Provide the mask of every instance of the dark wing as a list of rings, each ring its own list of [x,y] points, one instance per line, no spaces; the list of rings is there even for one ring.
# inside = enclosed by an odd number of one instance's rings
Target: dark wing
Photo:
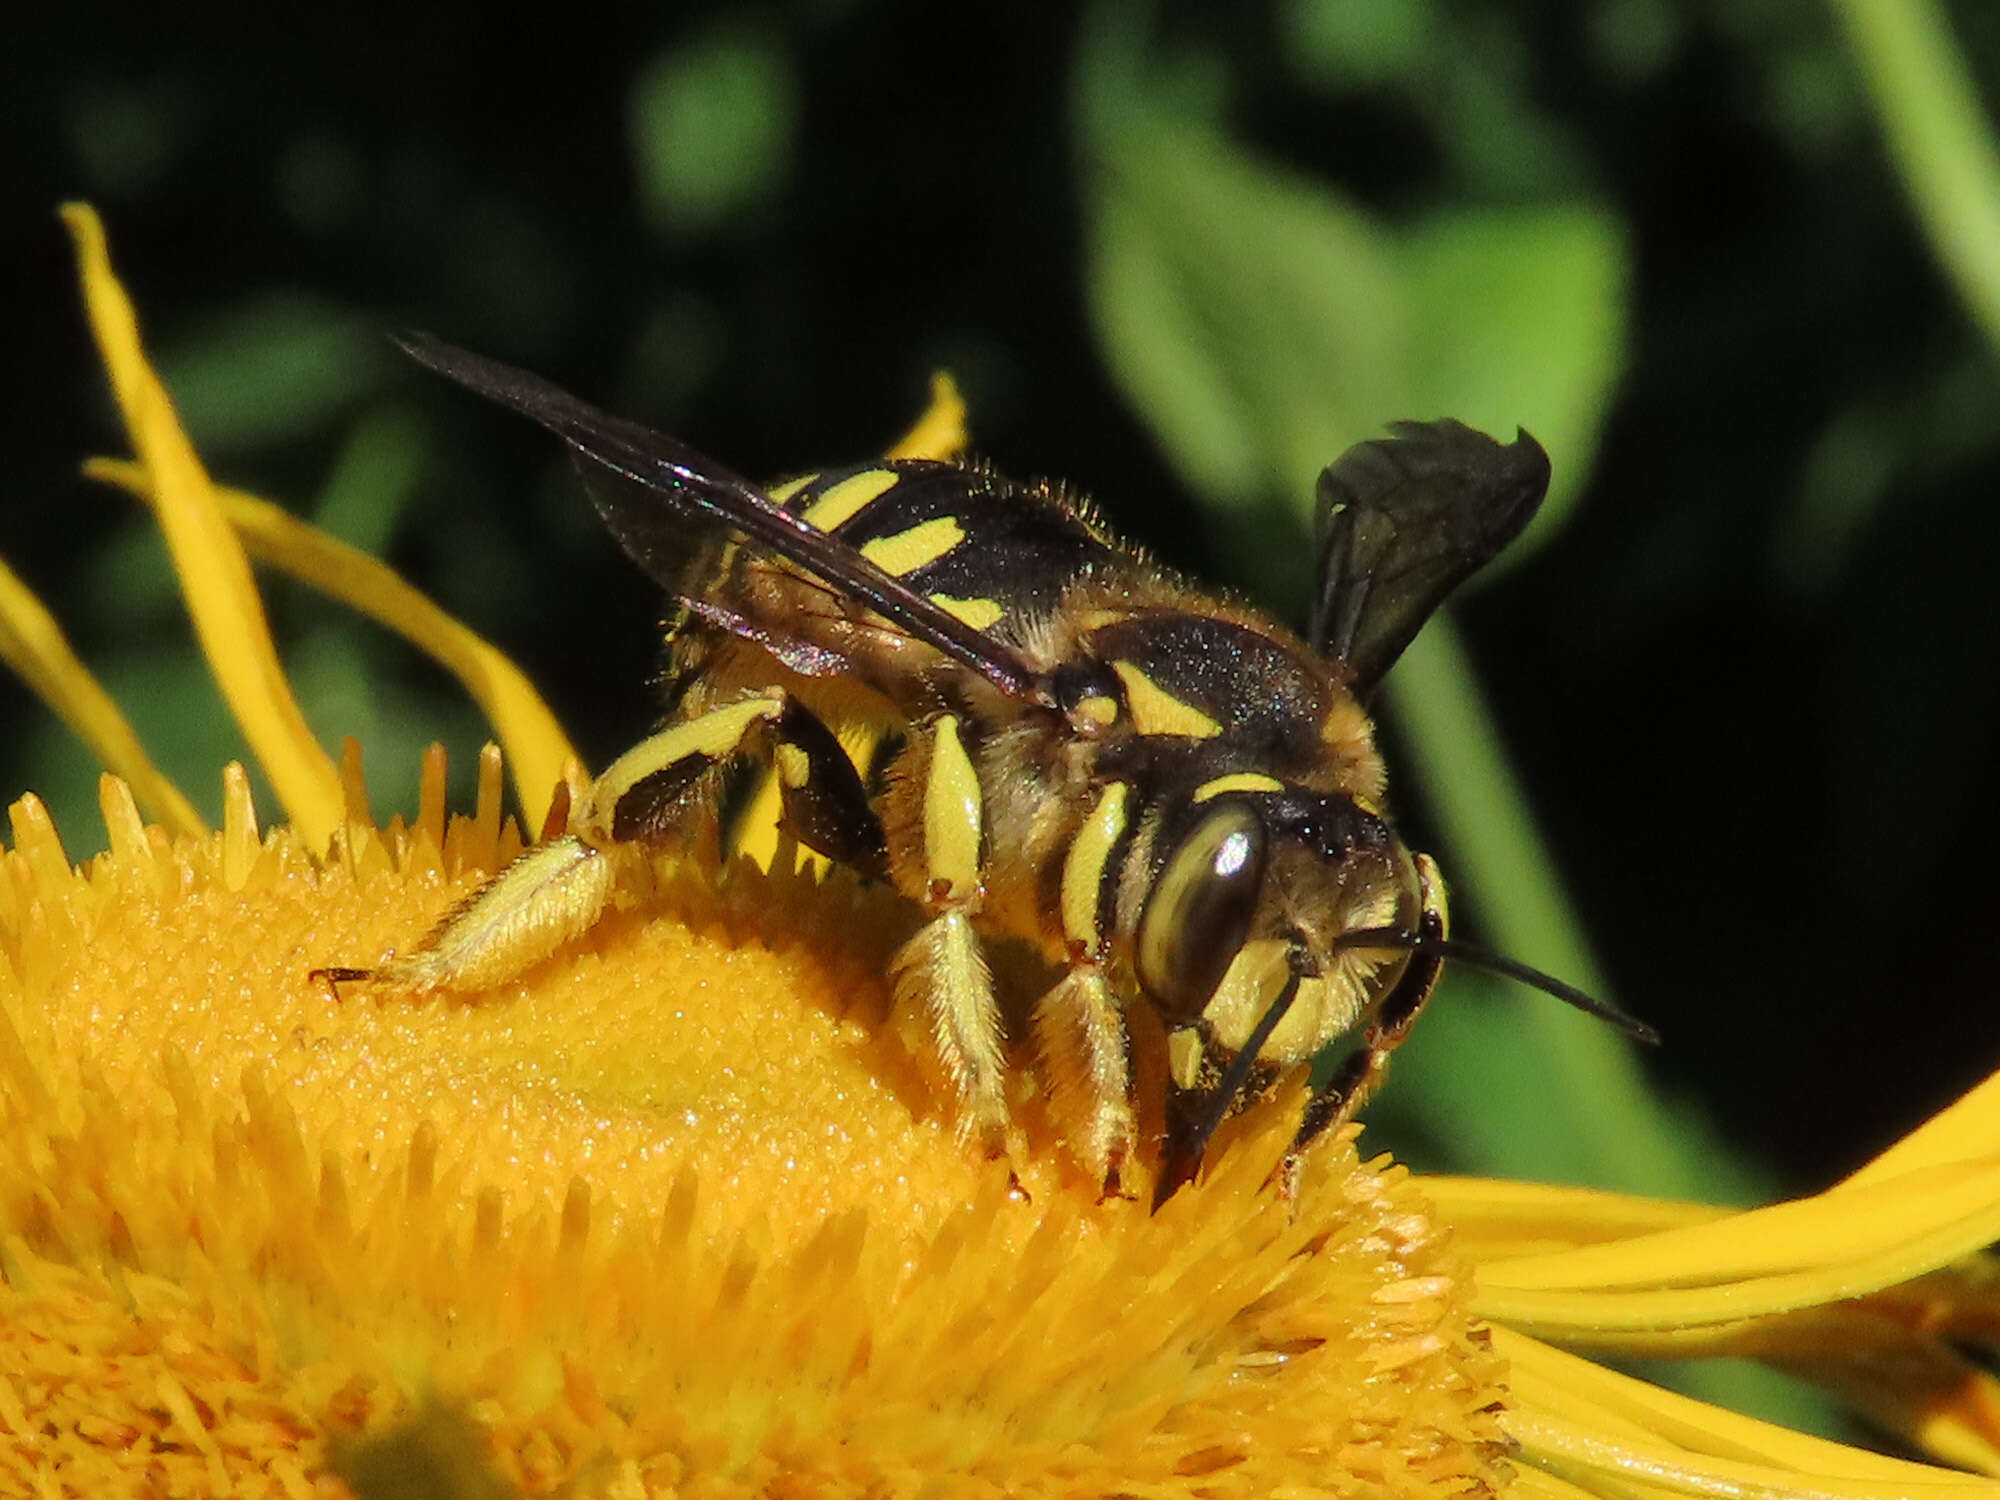
[[[750,482],[667,436],[603,412],[540,377],[418,333],[397,340],[418,363],[539,423],[568,443],[585,476],[594,505],[629,557],[670,590],[679,590],[689,525],[708,520],[789,561],[1016,697],[1040,702],[1047,697],[1039,677],[1017,654],[952,615],[847,545],[776,503]],[[624,482],[588,483],[596,472]]]
[[[1453,419],[1390,424],[1391,437],[1359,443],[1322,472],[1317,486],[1319,575],[1308,635],[1314,648],[1347,664],[1357,693],[1370,692],[1446,596],[1521,533],[1543,498],[1551,475],[1547,456],[1524,430],[1507,446]]]

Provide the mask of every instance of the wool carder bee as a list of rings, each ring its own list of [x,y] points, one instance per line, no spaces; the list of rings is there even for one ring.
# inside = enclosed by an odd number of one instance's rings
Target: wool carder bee
[[[1345,1038],[1352,1046],[1314,1091],[1294,1153],[1360,1106],[1437,984],[1444,959],[1470,952],[1448,938],[1445,888],[1433,859],[1408,848],[1385,811],[1385,776],[1365,700],[1444,596],[1517,535],[1543,499],[1550,466],[1525,432],[1507,446],[1455,421],[1400,424],[1335,461],[1319,478],[1319,577],[1306,636],[1171,573],[1110,533],[1090,506],[1052,485],[1015,483],[979,465],[894,460],[816,473],[766,491],[672,439],[596,409],[537,377],[423,337],[406,347],[427,367],[544,425],[567,444],[605,525],[673,600],[666,726],[615,761],[578,803],[567,831],[529,851],[411,953],[370,970],[324,971],[427,988],[475,988],[512,974],[591,926],[611,899],[613,850],[686,841],[730,765],[755,757],[776,775],[784,826],[801,845],[895,888],[919,909],[922,923],[894,959],[897,1005],[921,1010],[966,1139],[996,1157],[1008,1150],[1007,1036],[981,940],[1006,937],[1035,945],[1060,974],[1034,1006],[1031,1030],[1077,1158],[1107,1192],[1120,1192],[1140,1156],[1133,1024],[1149,1007],[1166,1042],[1165,1141],[1152,1174],[1157,1202],[1192,1176],[1218,1122]],[[1532,969],[1472,955],[1571,1001],[1625,1019]],[[876,749],[859,766],[841,737]]]

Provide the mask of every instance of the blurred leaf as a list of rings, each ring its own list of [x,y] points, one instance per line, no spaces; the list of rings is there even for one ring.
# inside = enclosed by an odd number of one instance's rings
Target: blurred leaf
[[[1343,205],[1253,165],[1204,137],[1163,135],[1143,147],[1144,125],[1124,121],[1094,165],[1090,291],[1100,344],[1117,377],[1150,420],[1168,454],[1206,496],[1237,507],[1280,495],[1309,495],[1313,476],[1335,453],[1402,409],[1383,403],[1366,373],[1400,364],[1404,303],[1389,238]]]
[[[1590,206],[1557,206],[1529,211],[1462,211],[1434,216],[1406,239],[1403,259],[1412,319],[1409,413],[1425,418],[1449,414],[1500,435],[1524,426],[1548,449],[1555,471],[1550,493],[1527,538],[1506,554],[1501,567],[1517,564],[1538,538],[1551,535],[1583,492],[1612,390],[1624,362],[1628,279],[1623,234],[1614,216]]]
[[[390,408],[371,414],[353,427],[315,506],[311,520],[321,529],[363,551],[382,556],[388,550],[396,522],[415,487],[427,450],[426,436],[419,423],[400,408]]]
[[[1624,347],[1626,270],[1622,231],[1610,214],[1587,205],[1441,212],[1407,230],[1385,224],[1325,187],[1282,173],[1234,147],[1208,126],[1160,111],[1114,34],[1104,33],[1079,67],[1080,122],[1084,131],[1092,309],[1104,355],[1174,461],[1207,496],[1238,507],[1280,498],[1304,516],[1319,468],[1393,419],[1450,414],[1503,434],[1524,425],[1550,450],[1557,479],[1536,531],[1546,535],[1578,492]]]
[[[1479,1169],[1663,1195],[1748,1202],[1761,1187],[1707,1121],[1656,1098],[1645,1079],[1634,1044],[1609,1026],[1519,986],[1496,986],[1475,1005],[1438,1005],[1417,1031],[1432,1030],[1403,1076],[1412,1107],[1451,1122],[1449,1140]],[[1447,875],[1476,898],[1484,938],[1498,949],[1602,996],[1611,991],[1580,928],[1479,688],[1451,616],[1433,619],[1388,679],[1391,700],[1448,851]]]
[[[209,456],[277,443],[320,431],[372,383],[374,373],[387,367],[389,345],[368,322],[308,298],[283,293],[241,303],[162,352],[157,363],[182,417],[200,449]]]
[[[261,808],[274,806],[267,783],[252,761],[233,721],[221,707],[214,681],[183,617],[167,628],[155,623],[149,635],[128,648],[91,654],[90,664],[164,775],[176,784],[211,825],[218,823],[221,807],[220,768],[230,760],[248,761]],[[47,711],[38,709],[19,729],[26,785],[43,797],[74,852],[87,853],[103,846],[104,831],[98,808],[99,766],[81,750],[72,732]]]
[[[654,226],[667,234],[711,231],[749,205],[777,192],[792,156],[797,87],[789,57],[776,37],[739,24],[724,24],[704,38],[658,55],[636,76],[630,97],[630,129],[641,202]]]
[[[381,819],[416,811],[421,754],[433,742],[446,745],[451,789],[455,795],[471,795],[479,745],[493,737],[492,730],[462,692],[411,685],[395,668],[410,665],[408,648],[381,633],[357,634],[350,621],[334,613],[324,627],[314,630],[287,651],[287,672],[301,707],[330,753],[339,754],[343,737],[354,736],[365,749],[363,765],[372,811]]]
[[[1428,71],[1436,55],[1435,8],[1431,0],[1291,0],[1279,10],[1278,19],[1286,57],[1310,81],[1326,86],[1354,86],[1418,78]]]
[[[179,586],[162,540],[149,516],[120,496],[104,494],[102,508],[90,517],[90,524],[102,539],[89,557],[79,597],[70,602],[64,613],[77,623],[87,621],[109,639],[128,639],[154,628],[163,617],[179,619],[182,615]]]
[[[1955,468],[1976,463],[1992,453],[1996,438],[1993,413],[2000,408],[2000,371],[1986,349],[1974,343],[1921,380],[1908,379],[1888,393],[1874,393],[1835,412],[1820,430],[1806,458],[1794,506],[1781,520],[1774,542],[1774,567],[1784,586],[1802,596],[1822,595],[1844,576],[1869,562],[1859,545],[1890,498],[1940,481]]]
[[[1842,21],[1898,171],[1936,254],[1972,315],[1995,345],[2000,347],[2000,146],[1982,109],[1977,89],[1940,7],[1925,0],[1837,0],[1833,8]]]
[[[1666,0],[1600,0],[1588,10],[1587,28],[1593,52],[1612,73],[1628,81],[1640,81],[1659,73],[1678,58],[1685,41],[1688,18]]]
[[[1774,59],[1767,104],[1778,126],[1795,146],[1823,158],[1837,168],[1843,154],[1855,150],[1865,119],[1865,102],[1846,56],[1835,45],[1811,45],[1792,48]]]

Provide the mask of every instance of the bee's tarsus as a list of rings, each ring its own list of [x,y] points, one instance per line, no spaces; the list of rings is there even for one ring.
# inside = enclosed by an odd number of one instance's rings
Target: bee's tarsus
[[[372,969],[335,966],[310,969],[306,977],[309,982],[323,985],[330,1000],[339,1005],[343,998],[338,988],[339,984],[369,981],[377,977],[377,971]]]
[[[1138,1195],[1125,1187],[1123,1163],[1114,1161],[1107,1169],[1101,1182],[1098,1200],[1100,1204],[1117,1200],[1136,1201]]]

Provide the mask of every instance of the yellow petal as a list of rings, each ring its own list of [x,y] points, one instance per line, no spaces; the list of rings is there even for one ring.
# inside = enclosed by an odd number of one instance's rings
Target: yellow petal
[[[1540,1256],[1525,1256],[1489,1262],[1481,1277],[1491,1289],[1604,1289],[1732,1282],[1842,1264],[1910,1267],[1847,1295],[1855,1295],[1935,1268],[2000,1238],[2000,1156],[1981,1161],[1936,1165],[1863,1187],[1846,1186],[1823,1194],[1688,1226]]]
[[[293,822],[310,847],[323,848],[340,820],[342,801],[335,768],[308,728],[285,681],[246,560],[217,504],[207,476],[177,420],[170,399],[145,357],[132,304],[112,271],[101,222],[87,205],[69,204],[61,211],[74,245],[90,320],[136,454],[153,479],[161,524],[204,651],[245,736]]]
[[[1485,1313],[1555,1337],[1597,1339],[1632,1333],[1687,1330],[1729,1324],[1873,1293],[1947,1266],[2000,1238],[2000,1156],[1963,1157],[1954,1149],[1926,1153],[1953,1158],[1918,1166],[1919,1150],[1900,1157],[1897,1171],[1870,1171],[1813,1197],[1762,1209],[1535,1254],[1489,1254],[1482,1267],[1480,1307]],[[1989,1096],[1984,1088],[1944,1115],[1960,1127],[1979,1116]],[[1934,1149],[1946,1136],[1919,1132],[1920,1139]],[[1620,1212],[1641,1211],[1626,1202]]]
[[[1866,1187],[1926,1166],[1991,1157],[2000,1138],[2000,1073],[1995,1074],[1845,1180],[1839,1188]]]
[[[1495,1179],[1441,1175],[1425,1177],[1426,1189],[1453,1224],[1462,1241],[1486,1260],[1543,1254],[1728,1218],[1730,1209],[1574,1187]]]
[[[2000,1485],[1865,1452],[1714,1408],[1549,1348],[1511,1329],[1494,1328],[1494,1347],[1509,1360],[1513,1403],[1503,1420],[1529,1462],[1546,1467],[1594,1492],[1609,1484],[1615,1492],[1764,1497],[1920,1497],[1935,1500],[1996,1500]]]
[[[199,815],[179,790],[152,762],[126,717],[76,655],[55,620],[11,569],[0,561],[0,655],[82,740],[98,762],[128,782],[149,814],[177,834],[191,834],[205,831]]]
[[[887,450],[888,458],[950,460],[962,455],[968,444],[965,403],[949,373],[939,372],[932,375],[929,406],[917,422]]]
[[[1860,1319],[1851,1317],[1839,1331],[1848,1337],[1830,1342],[1815,1358],[1774,1358],[1775,1363],[1839,1394],[1845,1403],[1883,1430],[1942,1462],[1989,1475],[2000,1475],[2000,1381],[1936,1339],[1903,1339],[1887,1347],[1854,1326]]]
[[[264,499],[220,485],[213,490],[226,518],[252,558],[280,569],[383,624],[423,650],[460,681],[485,714],[514,773],[517,795],[529,826],[538,828],[546,815],[554,785],[578,759],[559,724],[527,678],[503,654],[429,600],[384,563],[332,537]],[[145,467],[131,462],[100,458],[87,461],[83,471],[92,478],[119,486],[150,505],[155,492]]]

